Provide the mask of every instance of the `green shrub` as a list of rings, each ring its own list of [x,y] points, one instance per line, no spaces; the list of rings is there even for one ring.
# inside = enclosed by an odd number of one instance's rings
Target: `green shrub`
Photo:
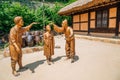
[[[65,6],[59,4],[59,3],[56,2],[54,6],[50,7],[52,6],[47,5],[41,6],[36,9],[32,9],[25,5],[23,5],[18,2],[9,2],[9,1],[7,2],[3,1],[5,2],[1,2],[0,5],[0,31],[4,31],[5,33],[9,33],[9,32],[11,28],[12,27],[14,26],[14,22],[13,21],[15,16],[22,16],[24,20],[25,24],[23,25],[25,26],[31,23],[32,22],[40,22],[40,24],[36,25],[33,26],[31,30],[39,30],[43,29],[44,26],[48,24],[52,21],[56,24],[60,26],[61,26],[62,19],[63,21],[65,18],[68,19],[69,25],[71,25],[71,18],[67,16],[62,16],[58,15],[58,11],[63,7]]]

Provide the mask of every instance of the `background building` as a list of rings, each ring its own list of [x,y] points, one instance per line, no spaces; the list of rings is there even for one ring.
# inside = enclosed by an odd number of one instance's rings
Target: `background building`
[[[120,25],[119,27],[120,21],[120,0],[79,0],[75,2],[74,2],[71,4],[66,6],[59,11],[59,14],[62,15],[68,15],[72,16],[72,26],[75,32],[77,32],[87,34],[106,33],[103,35],[108,34],[106,35],[113,34],[109,36],[119,36],[120,30]]]

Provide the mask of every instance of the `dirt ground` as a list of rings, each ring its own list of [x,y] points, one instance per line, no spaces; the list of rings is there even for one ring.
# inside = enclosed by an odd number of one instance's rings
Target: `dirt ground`
[[[75,62],[73,63],[70,62],[70,60],[64,60],[66,59],[65,55],[65,51],[64,46],[65,48],[65,42],[64,37],[59,36],[55,38],[55,45],[58,45],[62,48],[56,48],[55,50],[55,54],[53,57],[54,64],[50,65],[47,65],[45,58],[44,54],[43,56],[43,51],[32,53],[34,54],[24,54],[23,57],[23,65],[28,67],[28,69],[27,70],[23,70],[20,72],[20,76],[16,77],[14,77],[11,73],[10,61],[10,57],[6,58],[0,59],[0,80],[120,80],[120,45],[108,43],[99,42],[97,41],[93,41],[82,39],[76,39],[76,51]],[[17,68],[18,70],[18,65]]]

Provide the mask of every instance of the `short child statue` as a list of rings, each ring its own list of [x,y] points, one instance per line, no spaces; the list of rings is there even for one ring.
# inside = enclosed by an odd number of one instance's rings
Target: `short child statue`
[[[18,62],[19,68],[20,69],[26,68],[22,66],[22,48],[21,50],[22,42],[22,34],[27,31],[31,28],[33,24],[37,24],[38,23],[34,22],[29,25],[25,27],[22,27],[24,24],[23,18],[20,16],[18,16],[14,18],[14,20],[15,26],[11,28],[9,38],[9,48],[10,52],[11,60],[12,74],[15,76],[21,75],[16,71],[16,65]]]
[[[52,59],[51,61],[52,57],[51,59],[52,55],[54,55],[54,37],[52,33],[51,32],[51,28],[48,24],[46,27],[46,32],[44,34],[44,40],[43,38],[44,42],[44,54],[46,57],[46,58],[48,65],[51,65]]]

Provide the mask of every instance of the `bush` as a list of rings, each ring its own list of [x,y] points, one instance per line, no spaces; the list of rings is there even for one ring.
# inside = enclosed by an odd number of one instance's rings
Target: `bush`
[[[33,11],[30,10],[27,6],[23,6],[19,3],[14,3],[10,4],[9,2],[2,2],[4,3],[0,4],[1,9],[0,10],[0,30],[1,30],[7,33],[9,32],[10,28],[14,26],[14,22],[13,21],[15,16],[22,16],[25,22],[25,25],[27,25],[32,22],[33,22],[34,18],[35,20],[34,16]]]
[[[52,21],[58,25],[61,26],[62,19],[63,21],[65,18],[68,19],[69,25],[71,25],[71,18],[66,16],[61,16],[56,13],[63,7],[63,6],[57,3],[55,3],[55,5],[51,7],[52,6],[47,5],[41,6],[35,10],[33,9],[31,9],[27,6],[23,5],[18,2],[12,2],[12,3],[8,1],[9,2],[4,2],[6,1],[0,3],[0,31],[4,31],[5,33],[9,33],[10,29],[10,28],[14,26],[14,22],[13,21],[15,16],[22,16],[24,20],[25,24],[25,26],[31,23],[32,22],[40,22],[40,24],[36,25],[35,24],[32,28],[32,30],[39,30],[43,29],[44,26],[48,24]]]

